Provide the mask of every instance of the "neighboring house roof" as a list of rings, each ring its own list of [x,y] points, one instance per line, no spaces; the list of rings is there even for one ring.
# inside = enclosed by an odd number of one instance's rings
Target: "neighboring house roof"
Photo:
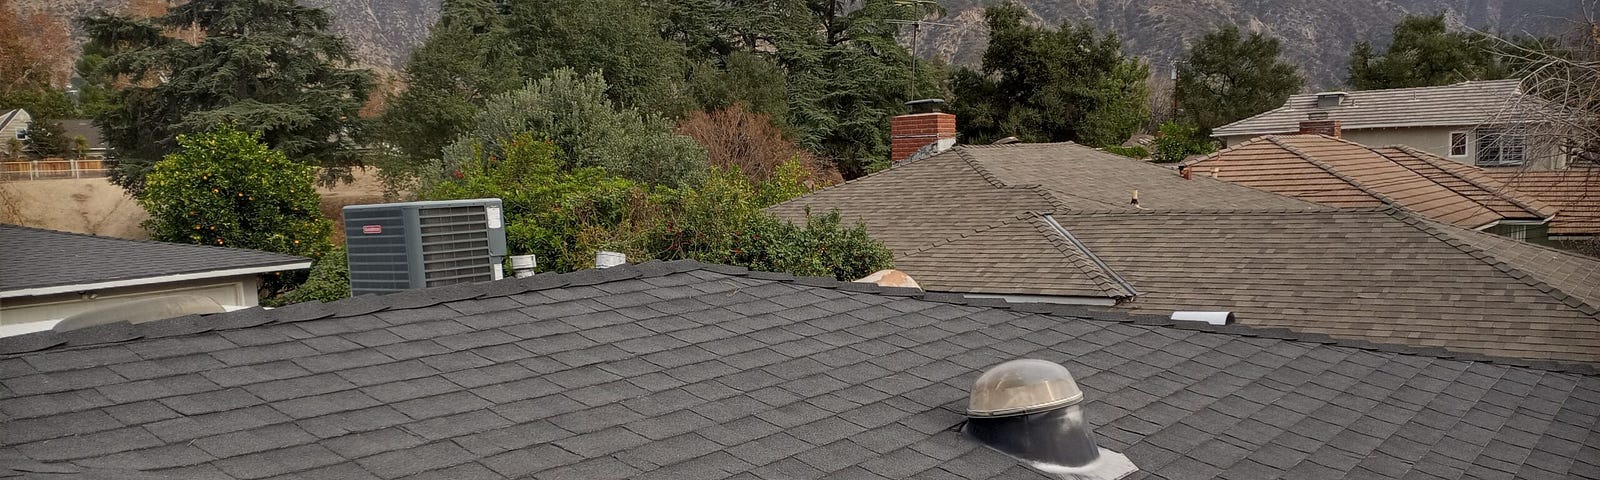
[[[70,141],[76,137],[81,136],[85,138],[87,148],[91,151],[102,151],[108,148],[101,136],[101,133],[98,127],[94,125],[92,119],[67,119],[60,122],[66,137],[69,141],[69,148],[76,148]]]
[[[1075,171],[1079,157],[1100,153],[1079,145],[965,146],[786,202],[771,209],[782,218],[800,219],[805,211],[839,210],[847,221],[859,221],[896,251],[895,265],[930,291],[1007,296],[1028,295],[1058,297],[1044,301],[1084,301],[1088,297],[1117,302],[1121,308],[1166,315],[1174,311],[1232,311],[1243,324],[1293,328],[1378,342],[1404,343],[1507,356],[1600,363],[1600,296],[1571,281],[1575,271],[1600,273],[1600,260],[1530,245],[1480,250],[1471,245],[1486,233],[1424,222],[1419,216],[1387,207],[1341,210],[1209,178],[1201,171],[1186,181],[1174,171],[1130,159],[1084,161],[1086,175]],[[1040,164],[1053,157],[1057,169],[1036,169],[1037,180],[1013,171],[1004,183],[990,166],[1005,165],[1008,151]],[[1140,187],[1142,209],[1083,200],[1113,197],[1129,185]],[[1017,184],[1063,184],[1060,178],[1091,178],[1071,187],[1072,197],[1059,201],[1055,189]],[[1532,252],[1548,256],[1548,263],[1521,265],[1508,260]],[[992,202],[1005,193],[1031,202]],[[986,190],[976,183],[981,179],[993,181]]]
[[[5,130],[15,128],[24,128],[28,125],[24,124],[31,118],[25,110],[21,109],[12,109],[0,114],[0,130]],[[13,122],[22,122],[14,126]]]
[[[1085,395],[1082,409],[1101,446],[1125,454],[1142,471],[1129,478],[1225,478],[1600,477],[1600,446],[1592,428],[1600,421],[1600,378],[1593,366],[1523,365],[1486,357],[1447,358],[1430,351],[1239,327],[1170,322],[1156,317],[1091,312],[1066,306],[961,304],[959,297],[681,262],[654,263],[294,306],[0,339],[1,467],[36,478],[95,475],[107,478],[813,478],[1057,478],[971,440],[960,431],[969,388],[982,370],[1016,358],[1039,358],[1068,366]]]
[[[5,251],[0,257],[0,298],[61,293],[122,286],[310,268],[309,260],[301,257],[251,250],[112,238],[0,224],[0,247]]]
[[[1557,211],[1533,197],[1507,188],[1478,168],[1445,159],[1404,146],[1371,147],[1323,135],[1269,135],[1248,141],[1187,164],[1203,176],[1215,171],[1220,179],[1243,185],[1336,207],[1366,207],[1392,205],[1414,211],[1428,218],[1467,228],[1483,228],[1504,221],[1543,221],[1555,215]]]
[[[1122,307],[1155,315],[1179,311],[1233,311],[1241,323],[1381,342],[1399,342],[1512,357],[1600,362],[1600,260],[1521,242],[1495,242],[1495,235],[1425,222],[1396,211],[1320,212],[1161,212],[1055,215],[1056,220],[1143,293]]]
[[[1487,170],[1491,176],[1505,183],[1508,188],[1533,196],[1558,210],[1558,215],[1550,222],[1549,235],[1586,237],[1600,235],[1600,167],[1589,167],[1550,171],[1529,171],[1519,168]]]
[[[1318,108],[1318,93],[1293,95],[1281,107],[1214,129],[1213,136],[1251,136],[1296,132],[1300,122],[1308,120],[1308,114],[1325,111],[1328,120],[1339,120],[1343,130],[1378,128],[1468,126],[1487,124],[1537,121],[1541,117],[1522,94],[1519,79],[1490,81],[1470,81],[1443,86],[1357,91],[1348,92],[1338,107]]]

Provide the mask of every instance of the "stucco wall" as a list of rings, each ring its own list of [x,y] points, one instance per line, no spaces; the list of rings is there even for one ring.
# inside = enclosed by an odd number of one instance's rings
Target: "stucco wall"
[[[73,293],[28,297],[0,299],[0,336],[49,328],[54,323],[44,324],[38,323],[52,320],[58,320],[74,314],[137,300],[159,296],[180,294],[205,296],[214,300],[224,307],[248,307],[258,305],[259,278],[255,275],[240,276],[108,289],[93,292]]]

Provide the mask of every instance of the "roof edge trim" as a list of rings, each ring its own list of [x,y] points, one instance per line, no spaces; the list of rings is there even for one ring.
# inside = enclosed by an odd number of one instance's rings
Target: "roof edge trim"
[[[187,273],[150,277],[144,277],[101,282],[30,288],[0,292],[0,298],[11,298],[69,293],[103,289],[156,284],[266,273],[279,271],[307,269],[311,267],[312,262],[308,260],[289,263],[250,267]]]

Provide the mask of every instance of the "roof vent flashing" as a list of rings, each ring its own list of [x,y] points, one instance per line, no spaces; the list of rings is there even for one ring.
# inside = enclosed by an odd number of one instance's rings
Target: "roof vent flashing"
[[[1098,447],[1080,404],[1085,396],[1065,367],[1045,360],[1023,359],[1006,362],[989,369],[975,381],[970,398],[965,433],[987,446],[1028,462],[1041,471],[1064,478],[1079,480],[1115,480],[1137,471],[1137,467],[1124,455]]]

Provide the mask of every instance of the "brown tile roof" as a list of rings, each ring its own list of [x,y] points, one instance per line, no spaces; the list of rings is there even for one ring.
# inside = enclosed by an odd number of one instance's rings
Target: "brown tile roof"
[[[1528,121],[1537,118],[1522,95],[1519,80],[1472,81],[1442,86],[1348,92],[1339,106],[1330,108],[1317,108],[1317,93],[1290,96],[1282,107],[1217,128],[1213,132],[1214,136],[1251,136],[1296,132],[1300,122],[1308,120],[1308,114],[1315,112],[1327,112],[1329,120],[1339,120],[1343,130],[1383,128],[1450,126],[1473,126],[1486,123]]]
[[[1600,362],[1600,315],[1589,284],[1600,269],[1595,260],[1529,245],[1502,247],[1490,235],[1426,221],[1390,207],[1339,210],[1203,177],[1185,182],[1174,172],[1133,160],[1083,160],[1089,150],[1072,144],[966,147],[910,163],[772,207],[782,218],[799,219],[807,207],[819,212],[838,208],[847,219],[859,220],[897,251],[896,264],[932,291],[1119,299],[1122,308],[1165,314],[1179,309],[1236,311],[1242,324],[1289,328],[1368,341],[1431,346],[1514,357]],[[1127,185],[1164,185],[1172,178],[1184,183],[1170,190],[1142,190],[1141,203],[1159,205],[1142,210],[1098,200],[1116,198]],[[1240,191],[1285,208],[1224,208]]]
[[[1278,327],[1370,341],[1440,347],[1503,356],[1600,363],[1600,317],[1595,308],[1595,280],[1600,280],[1599,260],[1422,220],[1393,210],[1348,211],[1269,213],[1257,212],[1157,212],[1062,215],[1055,218],[1096,254],[1143,293],[1122,307],[1157,314],[1183,310],[1235,312],[1240,323],[1261,327]]]
[[[1248,141],[1189,164],[1199,176],[1208,176],[1215,171],[1222,180],[1336,207],[1370,207],[1388,204],[1414,211],[1426,217],[1466,228],[1480,228],[1505,220],[1544,220],[1555,214],[1554,210],[1533,197],[1505,188],[1478,168],[1454,162],[1404,146],[1372,147],[1321,135],[1269,135]]]
[[[1572,168],[1556,171],[1525,171],[1519,168],[1488,170],[1490,176],[1504,183],[1507,187],[1533,196],[1557,209],[1558,213],[1550,223],[1549,234],[1568,236],[1600,236],[1600,168]]]

